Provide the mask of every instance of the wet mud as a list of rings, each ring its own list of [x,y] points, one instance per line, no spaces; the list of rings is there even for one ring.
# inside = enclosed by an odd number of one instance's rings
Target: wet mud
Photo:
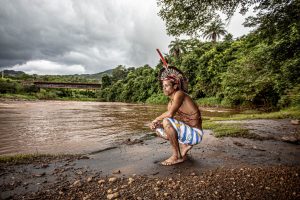
[[[210,130],[205,130],[205,135],[202,143],[194,146],[188,155],[188,159],[183,163],[172,166],[163,166],[159,163],[169,157],[171,151],[169,143],[158,137],[133,144],[124,144],[119,146],[88,154],[77,159],[66,158],[61,160],[42,160],[31,164],[11,165],[1,164],[1,199],[8,199],[30,198],[42,199],[49,195],[46,199],[83,198],[89,199],[98,198],[105,198],[118,192],[118,197],[122,199],[136,199],[145,197],[152,198],[181,199],[200,198],[209,199],[214,197],[225,198],[228,189],[237,191],[235,198],[248,195],[248,199],[254,199],[256,191],[243,189],[247,184],[251,186],[250,179],[255,186],[263,180],[261,197],[273,197],[266,195],[269,189],[278,191],[280,179],[284,183],[290,181],[285,194],[289,197],[300,197],[299,188],[300,145],[297,145],[275,140],[256,140],[240,138],[215,138]],[[191,181],[195,183],[195,189],[199,189],[199,194],[195,193],[191,197],[189,191],[183,186]],[[219,181],[225,181],[225,179],[233,180],[237,186],[230,184],[221,190]],[[275,174],[279,178],[271,181],[265,179],[265,174],[271,177]],[[210,196],[201,190],[201,183],[211,192]],[[144,190],[137,189],[138,187],[151,188],[154,193],[148,193]],[[99,197],[96,187],[104,192]],[[117,179],[114,184],[108,180],[113,177]],[[130,178],[134,179],[135,183],[127,184]],[[157,185],[159,181],[171,184]],[[242,178],[249,180],[242,184]],[[189,194],[183,198],[181,194]],[[241,173],[249,174],[243,177]],[[233,197],[231,192],[228,198]],[[132,192],[128,192],[129,187]]]

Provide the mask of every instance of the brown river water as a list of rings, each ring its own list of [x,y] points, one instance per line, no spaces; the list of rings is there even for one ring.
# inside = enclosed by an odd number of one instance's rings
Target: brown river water
[[[0,104],[0,155],[16,154],[21,153],[88,153],[115,146],[120,144],[128,139],[135,139],[142,138],[153,132],[148,128],[148,124],[157,116],[166,110],[166,105],[154,105],[96,102],[58,101],[2,101]],[[201,109],[204,116],[228,115],[230,112],[211,109]]]

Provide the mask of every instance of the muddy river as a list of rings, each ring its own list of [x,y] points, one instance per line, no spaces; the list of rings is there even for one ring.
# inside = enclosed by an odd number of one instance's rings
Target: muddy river
[[[93,102],[57,101],[5,101],[0,103],[0,155],[23,153],[88,153],[114,146],[116,146],[129,138],[132,140],[137,138],[141,138],[153,132],[147,126],[155,117],[166,110],[166,106],[162,105],[149,105],[137,104],[115,103]],[[201,109],[204,116],[217,115],[226,115],[230,112],[210,109]]]

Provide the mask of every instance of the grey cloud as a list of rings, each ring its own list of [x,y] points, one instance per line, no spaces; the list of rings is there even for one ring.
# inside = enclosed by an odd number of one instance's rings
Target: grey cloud
[[[88,1],[76,0],[0,0],[0,70],[18,64],[23,64],[32,61],[36,64],[43,64],[42,60],[52,63],[35,69],[35,72],[53,66],[63,68],[67,66],[73,66],[79,65],[83,67],[85,73],[94,73],[115,67],[120,64],[128,66],[133,66],[137,67],[146,64],[153,66],[157,64],[159,59],[155,49],[160,48],[162,52],[167,52],[167,48],[172,38],[168,37],[166,34],[164,23],[157,15],[158,9],[155,0],[140,1],[136,0],[90,0]],[[18,68],[29,69],[31,65],[24,66],[18,65]],[[65,72],[70,74],[71,67]],[[63,69],[59,69],[59,73],[63,73]]]
[[[33,60],[47,60],[58,63],[69,65],[80,65],[84,66],[87,73],[92,73],[102,71],[116,66],[120,64],[135,66],[139,66],[147,63],[153,65],[157,64],[158,58],[155,54],[155,47],[166,48],[172,38],[166,36],[164,25],[156,14],[157,10],[155,0],[145,2],[142,6],[138,0],[123,1],[119,0],[105,1],[88,1],[68,0],[62,1],[58,0],[54,1],[42,0],[1,0],[0,13],[0,67],[7,67]]]

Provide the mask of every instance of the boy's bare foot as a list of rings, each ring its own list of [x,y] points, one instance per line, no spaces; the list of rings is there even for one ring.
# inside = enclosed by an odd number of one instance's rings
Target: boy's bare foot
[[[186,155],[188,151],[192,149],[193,146],[185,144],[181,144],[181,154],[183,158],[186,158]]]
[[[171,156],[171,157],[166,160],[160,163],[165,166],[175,165],[174,164],[182,163],[184,160],[182,159],[178,159],[178,157],[174,155]]]

